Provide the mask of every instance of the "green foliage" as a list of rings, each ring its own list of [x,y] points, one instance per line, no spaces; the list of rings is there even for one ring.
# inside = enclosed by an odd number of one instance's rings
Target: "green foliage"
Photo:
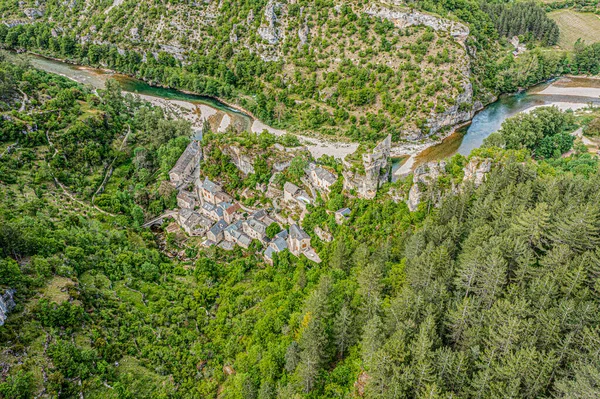
[[[573,136],[568,133],[574,129],[574,119],[572,113],[564,112],[555,107],[542,107],[534,110],[530,113],[517,115],[504,121],[500,130],[486,138],[484,145],[490,147],[500,147],[508,149],[517,149],[528,148],[536,158],[557,158],[572,148],[574,140]]]
[[[510,5],[502,3],[496,3],[498,4],[482,2],[482,9],[490,15],[499,34],[508,38],[523,35],[529,38],[540,41],[545,45],[553,45],[557,43],[559,36],[559,29],[557,24],[547,16],[544,10],[534,2],[521,2]]]
[[[281,226],[280,228],[279,224],[274,222],[275,223],[271,223],[267,228],[265,233],[268,238],[271,239],[277,234],[281,231]]]
[[[8,377],[7,381],[0,383],[0,393],[4,398],[19,399],[27,399],[33,396],[34,389],[34,380],[32,374],[27,372],[20,371],[15,374]]]

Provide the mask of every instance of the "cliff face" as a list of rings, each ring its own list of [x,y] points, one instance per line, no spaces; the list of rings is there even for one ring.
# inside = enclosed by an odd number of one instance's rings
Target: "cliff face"
[[[0,326],[2,326],[6,320],[8,316],[8,314],[16,305],[14,301],[13,296],[15,292],[13,289],[7,289],[4,294],[0,296]]]
[[[393,22],[397,27],[402,28],[421,25],[429,27],[436,31],[443,31],[448,33],[460,43],[463,45],[469,34],[469,28],[464,24],[414,10],[399,9],[399,10],[380,5],[369,6],[365,11],[366,14],[372,15],[387,19]]]
[[[423,200],[425,195],[435,204],[438,204],[444,193],[443,187],[434,187],[434,185],[440,177],[446,174],[446,161],[430,162],[416,168],[413,175],[413,183],[407,197],[406,202],[411,212],[417,210],[418,206]],[[485,159],[473,157],[463,169],[464,176],[462,181],[459,185],[452,184],[452,191],[462,190],[465,184],[473,183],[476,188],[483,183],[491,170],[492,164],[490,159]]]
[[[223,147],[222,151],[231,158],[232,163],[245,175],[251,174],[255,172],[253,164],[253,160],[250,155],[246,154],[240,147],[232,145],[227,146]]]
[[[372,152],[368,153],[362,155],[362,160],[363,172],[353,171],[353,166],[344,160],[344,169],[343,173],[344,181],[344,189],[349,190],[355,190],[358,196],[362,198],[370,199],[374,198],[379,187],[389,181],[390,165],[391,136],[389,134],[387,138],[377,145]]]

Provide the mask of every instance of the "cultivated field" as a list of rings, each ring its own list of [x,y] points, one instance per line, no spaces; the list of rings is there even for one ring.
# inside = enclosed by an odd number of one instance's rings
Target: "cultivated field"
[[[571,50],[577,39],[580,38],[588,44],[600,41],[600,20],[599,16],[592,13],[583,13],[570,10],[560,10],[549,13],[548,16],[559,24],[560,31],[559,46],[565,49]]]

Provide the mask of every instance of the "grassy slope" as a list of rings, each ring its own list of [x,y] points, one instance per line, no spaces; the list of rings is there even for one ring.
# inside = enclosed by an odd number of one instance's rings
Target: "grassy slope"
[[[548,14],[550,18],[556,21],[560,28],[560,32],[559,46],[564,49],[571,50],[576,40],[580,38],[587,43],[590,44],[600,40],[600,19],[597,15],[590,13],[583,13],[567,9],[552,12]]]

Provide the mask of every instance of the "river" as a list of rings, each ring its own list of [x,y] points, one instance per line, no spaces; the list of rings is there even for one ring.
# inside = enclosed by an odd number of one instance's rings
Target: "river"
[[[89,85],[95,89],[102,89],[108,79],[115,79],[124,91],[140,95],[143,98],[161,106],[166,107],[178,116],[190,120],[197,131],[201,128],[206,119],[215,131],[223,131],[231,126],[238,130],[250,130],[253,121],[250,116],[223,103],[214,98],[186,93],[172,89],[153,86],[141,80],[120,74],[98,69],[74,65],[27,53],[27,58],[34,67],[49,72],[61,75],[85,85]]]
[[[482,144],[484,139],[500,128],[504,120],[521,112],[527,111],[539,106],[554,105],[562,109],[579,109],[591,104],[600,105],[600,79],[575,77],[577,78],[561,78],[555,81],[541,84],[519,94],[505,95],[476,114],[469,126],[454,133],[435,145],[422,145],[423,149],[400,157],[401,161],[395,163],[394,172],[396,176],[406,174],[422,163],[445,158],[458,153],[466,155]],[[215,131],[223,131],[231,125],[238,130],[261,131],[265,128],[279,135],[285,132],[272,129],[242,112],[228,106],[213,98],[185,93],[176,90],[152,86],[140,80],[123,75],[92,68],[77,66],[33,55],[27,55],[33,66],[46,71],[59,74],[97,89],[103,88],[106,81],[111,78],[116,79],[124,91],[135,93],[183,118],[189,119],[198,131],[206,119]],[[326,153],[341,158],[357,149],[356,143],[343,143],[327,141],[299,135],[301,141],[305,143],[315,158]]]
[[[577,110],[592,104],[600,107],[600,79],[576,77],[564,77],[556,80],[538,85],[526,91],[517,94],[501,96],[496,102],[490,104],[475,115],[468,127],[462,128],[445,138],[439,143],[431,146],[409,157],[404,157],[394,168],[394,174],[395,178],[408,174],[417,166],[427,162],[443,159],[458,153],[467,156],[476,148],[480,147],[489,135],[499,130],[505,120],[521,112],[527,112],[537,107],[544,106],[556,106],[563,110]]]

